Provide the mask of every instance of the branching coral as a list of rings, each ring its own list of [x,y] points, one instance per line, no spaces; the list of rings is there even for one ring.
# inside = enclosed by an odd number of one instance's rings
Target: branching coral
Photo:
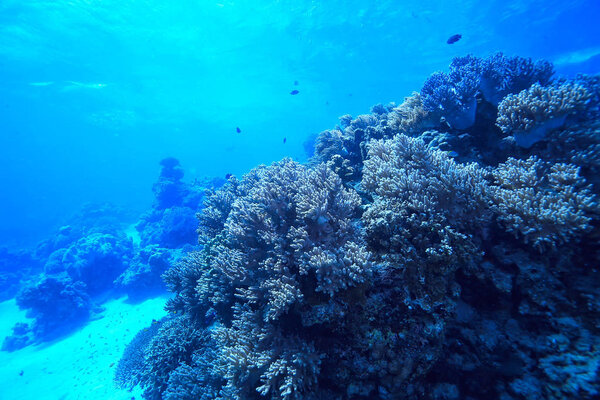
[[[312,160],[312,164],[327,163],[346,182],[360,180],[360,175],[362,168],[362,163],[367,154],[366,144],[369,140],[392,137],[399,128],[398,115],[391,112],[396,105],[392,103],[386,106],[380,105],[374,107],[371,114],[360,115],[354,119],[349,115],[340,116],[340,125],[334,129],[321,132],[316,140],[315,155]],[[402,112],[413,112],[407,109],[413,105],[406,105]]]
[[[399,106],[393,109],[389,118],[389,125],[394,132],[401,133],[411,136],[415,136],[420,134],[430,128],[435,126],[437,121],[433,121],[431,115],[424,107],[421,94],[415,91],[411,96],[405,98],[404,102]]]
[[[134,387],[140,380],[148,345],[156,335],[163,321],[154,321],[150,326],[139,331],[129,343],[117,365],[115,372],[114,380],[118,387],[130,389]]]
[[[525,161],[511,158],[496,168],[493,172],[495,182],[492,193],[498,218],[508,231],[539,250],[550,247],[551,248],[572,240],[590,229],[591,212],[597,209],[597,203],[585,181],[579,174],[579,169],[573,165],[560,163],[552,164],[544,162],[536,157],[531,157]]]
[[[403,135],[397,135],[394,139],[385,141],[381,140],[371,142],[369,149],[369,158],[365,163],[362,186],[381,198],[390,199],[403,203],[403,207],[421,212],[440,212],[457,226],[472,224],[481,218],[486,206],[486,194],[487,188],[484,171],[480,169],[474,164],[462,165],[457,163],[448,156],[446,152],[430,149],[423,141]]]
[[[178,294],[169,304],[169,310],[183,311],[208,324],[215,318],[225,324],[214,330],[214,336],[222,350],[219,357],[227,383],[221,395],[225,398],[248,398],[257,393],[269,394],[270,398],[291,399],[302,398],[315,385],[320,355],[299,325],[295,340],[288,339],[294,315],[311,306],[328,303],[332,297],[365,284],[372,272],[370,254],[364,246],[356,220],[361,202],[356,193],[343,187],[341,179],[325,165],[307,168],[290,160],[284,160],[269,167],[258,167],[241,181],[227,186],[208,200],[206,209],[211,227],[223,227],[205,231],[205,246],[201,252],[193,253],[165,275],[168,286]],[[228,211],[214,200],[227,196],[232,193],[234,200],[227,205]]]
[[[210,344],[210,336],[199,326],[198,322],[185,316],[177,316],[163,322],[159,329],[146,346],[144,353],[144,359],[139,376],[134,374],[134,378],[145,390],[144,394],[145,398],[155,400],[162,399],[162,394],[167,389],[171,373],[182,365],[192,365],[195,352],[205,352]],[[208,375],[211,371],[204,371]]]
[[[527,89],[533,84],[537,83],[543,86],[547,85],[550,81],[554,73],[552,64],[544,60],[533,61],[529,58],[515,57],[508,57],[501,53],[497,53],[487,58],[481,60],[480,68],[481,72],[481,80],[479,88],[486,100],[497,106],[506,95],[519,92]]]
[[[598,336],[598,256],[598,207],[588,179],[596,168],[597,105],[580,103],[598,103],[598,81],[589,78],[550,84],[551,64],[498,54],[485,60],[470,56],[455,59],[448,73],[434,75],[421,93],[408,98],[400,107],[376,105],[368,115],[341,117],[339,126],[320,135],[310,167],[288,160],[256,168],[240,180],[231,177],[223,188],[208,195],[198,229],[202,245],[165,273],[165,281],[175,296],[167,303],[173,326],[161,328],[152,340],[142,373],[147,398],[241,400],[262,399],[285,400],[360,399],[471,398],[523,396],[545,393],[532,385],[551,380],[555,388],[563,361],[576,360],[582,367],[569,378],[587,393],[593,393],[595,358],[573,347],[573,358],[552,343],[542,344],[553,330],[562,331],[561,322],[577,327],[567,336],[574,341],[581,327]],[[495,123],[498,100],[548,91],[546,100],[568,108],[571,97],[552,94],[551,90],[579,91],[592,93],[580,96],[561,129],[547,136],[564,143],[545,143],[527,151],[504,139]],[[560,244],[565,252],[536,252],[529,249],[547,250]],[[506,157],[539,154],[524,161]],[[533,120],[533,130],[545,120]]]
[[[421,93],[425,110],[444,117],[451,126],[457,129],[464,129],[468,128],[474,124],[477,104],[476,99],[477,88],[479,83],[477,74],[465,74],[453,73],[449,75],[442,72],[436,72],[429,77],[424,84]]]
[[[431,75],[426,81],[421,91],[424,106],[425,110],[444,117],[451,127],[458,129],[467,129],[475,123],[477,104],[476,94],[481,93],[492,105],[497,105],[504,96],[526,89],[535,83],[547,84],[553,74],[553,68],[550,63],[543,61],[534,62],[530,59],[518,57],[506,57],[501,52],[484,59],[478,58],[470,55],[453,59],[448,73],[438,72]]]
[[[467,165],[457,164],[442,151],[429,149],[423,141],[399,134],[392,140],[372,142],[369,149],[369,158],[365,163],[362,186],[375,194],[374,202],[369,205],[363,217],[369,244],[389,261],[394,260],[388,272],[392,278],[396,270],[405,269],[406,289],[411,299],[421,303],[421,307],[432,308],[436,301],[445,299],[452,283],[448,278],[457,267],[476,254],[468,233],[481,231],[489,219],[488,201],[488,188],[484,171],[473,164]]]
[[[544,87],[536,83],[530,88],[515,95],[509,95],[504,98],[498,108],[497,124],[505,134],[512,134],[519,145],[523,147],[528,148],[545,137],[548,132],[564,125],[568,115],[577,111],[584,109],[590,96],[587,90],[581,85],[570,83],[566,83],[556,86]]]

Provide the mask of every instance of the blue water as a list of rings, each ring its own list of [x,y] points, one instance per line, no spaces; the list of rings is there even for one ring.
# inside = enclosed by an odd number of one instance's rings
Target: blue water
[[[0,121],[0,177],[3,189],[0,198],[0,243],[30,245],[46,236],[84,203],[108,201],[142,212],[153,202],[150,187],[158,172],[157,162],[168,155],[179,158],[189,178],[244,173],[256,165],[289,156],[305,161],[303,143],[309,136],[336,124],[339,115],[365,113],[375,103],[399,102],[418,88],[432,71],[445,69],[452,57],[469,53],[484,56],[497,51],[554,61],[558,72],[598,72],[600,48],[599,3],[593,0],[487,1],[319,1],[181,1],[168,3],[151,1],[5,1],[0,4]],[[448,46],[446,39],[455,32],[464,35],[461,41]],[[299,95],[288,94],[298,88]]]
[[[489,399],[561,398],[600,396],[600,339],[596,319],[600,315],[598,186],[600,83],[577,75],[600,73],[600,0],[305,1],[151,0],[1,0],[0,5],[0,383],[0,399],[125,399],[156,398],[186,387],[186,378],[204,383],[202,400],[215,397],[207,391],[249,390],[239,398],[257,399],[258,380],[219,375],[205,365],[235,358],[223,356],[234,339],[213,346],[209,335],[264,306],[267,318],[252,323],[268,325],[276,357],[255,368],[263,378],[290,360],[318,370],[317,350],[340,358],[340,373],[305,371],[324,398],[406,399],[388,390],[406,391],[407,399],[473,399],[493,386]],[[419,180],[441,165],[456,167],[456,190],[437,203],[451,206],[433,211],[444,223],[428,233],[433,216],[416,229],[401,207],[383,211],[385,167],[369,186],[364,141],[381,133],[373,127],[393,119],[392,107],[375,109],[366,125],[376,131],[351,141],[363,120],[340,122],[339,116],[368,114],[374,104],[400,104],[437,71],[446,71],[454,58],[471,54],[482,59],[496,53],[552,62],[556,87],[569,78],[589,89],[589,98],[556,117],[548,108],[533,131],[496,123],[498,104],[483,96],[483,78],[470,100],[469,120],[435,104],[415,135],[444,152],[445,161],[412,168]],[[287,200],[329,190],[323,213],[315,212],[288,234],[264,233],[299,210],[271,218],[257,237],[272,239],[266,262],[253,246],[254,230],[250,195],[234,185],[255,167],[288,158],[309,165],[317,135],[327,129],[346,140],[340,153],[354,170],[349,172],[332,162],[341,181],[324,189],[306,177],[303,167],[284,160],[264,173],[274,179],[292,168],[306,185],[270,188],[296,193]],[[167,366],[170,383],[146,382],[131,393],[116,383],[140,383],[139,377],[119,377],[119,371],[140,371],[141,364],[118,366],[119,360],[139,361],[155,341],[185,342],[186,327],[202,345],[186,349],[189,359]],[[461,188],[485,175],[487,211],[475,215]],[[212,276],[202,263],[186,265],[170,275],[171,294],[160,277],[190,251],[205,251]],[[250,255],[242,285],[223,265]],[[347,272],[361,263],[360,245],[377,258],[370,273]],[[516,182],[524,173],[537,200],[511,202],[521,188]],[[306,242],[297,261],[291,254],[304,229],[321,232]],[[300,387],[293,396],[272,393],[260,398],[313,400]],[[241,292],[259,287],[278,300],[270,303]],[[297,265],[309,258],[321,267],[308,273]],[[362,331],[346,321],[355,312],[364,324]],[[322,239],[330,261],[316,261]],[[398,355],[407,359],[406,375],[392,360]],[[249,276],[260,268],[277,270],[272,276]],[[232,216],[226,225],[219,221],[220,205]],[[206,287],[228,300],[212,303]],[[466,170],[465,163],[474,161],[487,171]],[[208,216],[195,217],[209,197]],[[383,164],[390,159],[374,153],[368,159]],[[329,161],[328,147],[313,160]],[[267,193],[265,177],[252,183]],[[166,297],[175,297],[164,320]],[[204,191],[225,188],[212,199]],[[540,165],[530,155],[560,166]],[[388,305],[394,318],[381,321]],[[381,382],[369,375],[382,369]],[[356,194],[356,198],[344,198],[344,189]],[[194,373],[176,369],[180,362]],[[245,302],[235,316],[230,309]],[[430,85],[429,100],[437,95]],[[237,210],[226,201],[235,198]]]

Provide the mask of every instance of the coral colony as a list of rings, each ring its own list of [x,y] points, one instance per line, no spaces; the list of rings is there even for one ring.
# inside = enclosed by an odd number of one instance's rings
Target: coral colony
[[[198,221],[201,249],[190,253],[163,275],[172,296],[167,305],[170,316],[159,322],[160,327],[136,336],[118,367],[117,381],[124,386],[142,385],[147,399],[536,399],[597,398],[599,392],[600,321],[600,209],[598,205],[600,154],[600,79],[583,75],[572,80],[553,79],[552,64],[498,54],[485,59],[470,56],[454,59],[448,72],[435,73],[402,105],[374,106],[370,115],[342,117],[338,128],[322,132],[316,140],[314,155],[307,166],[285,159],[268,166],[259,166],[239,180],[234,177],[207,197]]]
[[[600,397],[600,206],[600,77],[555,78],[551,63],[496,54],[484,59],[471,56],[455,58],[447,72],[436,72],[402,104],[375,105],[369,115],[342,116],[338,127],[320,132],[307,165],[288,159],[257,167],[241,178],[228,174],[227,181],[187,185],[177,159],[163,159],[161,176],[153,188],[157,204],[136,223],[138,242],[125,235],[123,228],[107,230],[90,223],[88,229],[67,227],[39,247],[34,261],[18,254],[3,254],[2,259],[31,266],[28,274],[43,273],[18,294],[17,303],[35,318],[33,324],[17,324],[3,348],[18,348],[57,336],[58,320],[78,325],[90,318],[99,299],[111,289],[146,298],[165,284],[172,295],[167,304],[168,316],[137,333],[116,368],[115,381],[122,388],[142,387],[146,399],[324,400],[363,399],[591,399]],[[16,272],[1,283],[9,292],[20,275]]]

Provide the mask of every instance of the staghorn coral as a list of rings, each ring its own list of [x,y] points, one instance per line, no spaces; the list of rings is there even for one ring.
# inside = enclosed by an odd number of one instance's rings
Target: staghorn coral
[[[548,132],[564,125],[568,115],[585,108],[590,95],[583,86],[572,83],[564,83],[560,85],[544,87],[536,83],[530,88],[515,95],[507,95],[498,106],[497,124],[505,134],[512,134],[518,145],[528,148],[537,142],[544,139]]]
[[[500,164],[493,172],[495,183],[492,187],[492,196],[499,221],[510,232],[535,248],[540,250],[553,247],[573,240],[590,229],[591,212],[597,211],[597,202],[584,178],[580,176],[578,167],[570,164],[559,163],[553,164],[545,162],[534,156],[526,160],[509,159],[506,163]]]

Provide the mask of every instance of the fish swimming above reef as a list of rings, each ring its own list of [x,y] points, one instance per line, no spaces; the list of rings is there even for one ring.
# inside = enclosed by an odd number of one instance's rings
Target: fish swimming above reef
[[[236,131],[237,133],[241,133],[241,129],[238,127],[236,127]]]
[[[287,140],[287,139],[285,136],[283,139],[283,144],[285,144]]]
[[[462,37],[462,35],[460,34],[457,34],[450,36],[447,41],[447,44],[451,44],[455,43],[461,39]]]
[[[289,93],[292,95],[296,95],[299,94],[299,90],[295,90],[297,89],[293,90]]]

